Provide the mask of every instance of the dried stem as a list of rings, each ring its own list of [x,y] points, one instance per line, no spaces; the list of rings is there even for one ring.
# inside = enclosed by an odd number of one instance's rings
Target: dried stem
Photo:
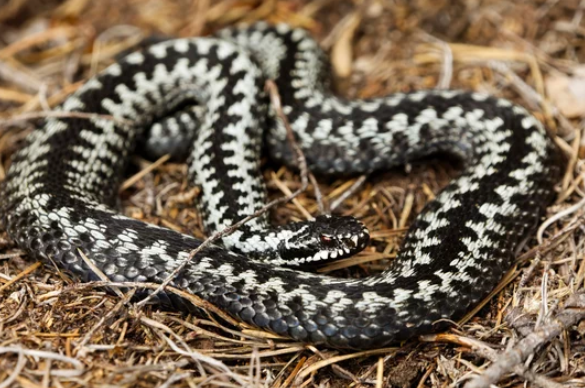
[[[565,307],[555,318],[550,324],[542,326],[539,329],[528,335],[513,347],[494,358],[494,363],[479,376],[473,379],[465,385],[465,388],[488,388],[499,381],[506,375],[522,364],[528,357],[534,355],[537,350],[543,345],[551,341],[560,335],[562,331],[566,330],[580,321],[585,318],[585,293],[580,293],[572,296],[567,302]]]

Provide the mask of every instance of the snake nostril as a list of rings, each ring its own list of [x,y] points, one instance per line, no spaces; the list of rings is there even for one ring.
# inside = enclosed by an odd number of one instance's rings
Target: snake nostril
[[[345,247],[351,249],[353,249],[357,247],[357,239],[347,238],[343,238],[342,241]]]

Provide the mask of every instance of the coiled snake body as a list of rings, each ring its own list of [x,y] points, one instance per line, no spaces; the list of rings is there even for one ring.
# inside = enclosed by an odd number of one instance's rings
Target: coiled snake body
[[[285,110],[312,172],[330,174],[366,173],[408,162],[436,152],[448,152],[465,160],[464,171],[423,210],[407,233],[397,259],[383,273],[362,279],[343,279],[275,266],[271,258],[249,258],[245,250],[264,249],[286,245],[301,252],[304,248],[292,240],[309,228],[316,228],[320,237],[343,231],[336,252],[362,247],[367,239],[359,224],[351,226],[360,238],[350,237],[335,217],[332,225],[293,228],[296,232],[263,234],[265,219],[254,220],[223,242],[225,246],[239,246],[238,253],[214,246],[202,250],[171,283],[203,298],[249,324],[300,340],[344,348],[372,348],[442,328],[435,322],[460,316],[492,290],[511,265],[517,246],[537,224],[551,198],[559,172],[558,154],[542,125],[524,109],[507,101],[476,93],[437,90],[403,93],[367,100],[345,100],[329,93],[326,61],[317,44],[302,30],[259,24],[249,27],[223,30],[213,38],[180,39],[156,44],[113,65],[89,81],[63,103],[62,111],[98,114],[90,119],[80,117],[50,118],[28,137],[26,146],[14,156],[2,189],[1,220],[12,239],[37,258],[48,258],[86,280],[97,279],[79,255],[80,250],[112,280],[160,282],[201,243],[197,239],[122,216],[112,209],[125,163],[145,129],[179,102],[185,91],[203,107],[190,157],[189,172],[195,185],[202,186],[201,207],[208,230],[220,230],[263,206],[264,190],[258,167],[264,127],[270,157],[293,165],[294,159],[282,124],[270,118],[263,86],[267,77],[276,80]],[[175,295],[160,293],[157,300],[180,309],[191,309],[189,304]]]

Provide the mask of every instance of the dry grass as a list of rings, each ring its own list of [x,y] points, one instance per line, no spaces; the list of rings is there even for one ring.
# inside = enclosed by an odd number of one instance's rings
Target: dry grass
[[[195,317],[130,304],[131,292],[106,293],[107,282],[81,285],[49,263],[33,263],[0,231],[0,386],[203,386],[442,387],[462,385],[473,373],[483,373],[493,360],[528,349],[530,356],[501,381],[501,387],[585,387],[585,324],[579,322],[584,306],[569,309],[569,297],[582,292],[585,270],[584,198],[585,69],[581,64],[585,58],[585,2],[579,0],[389,1],[220,0],[169,1],[139,0],[68,1],[9,0],[0,2],[0,142],[0,181],[4,176],[9,157],[34,124],[34,118],[47,113],[87,78],[111,62],[116,55],[152,33],[174,36],[206,35],[226,25],[257,20],[283,21],[310,29],[331,53],[341,94],[365,97],[423,88],[454,87],[485,91],[511,99],[531,109],[549,128],[568,158],[566,174],[558,186],[558,201],[550,207],[547,222],[519,255],[519,263],[489,299],[448,333],[414,340],[391,349],[350,353],[308,346],[247,328],[205,305],[208,313]],[[434,160],[367,178],[344,180],[318,178],[324,201],[337,207],[336,211],[361,218],[372,231],[373,243],[363,254],[321,270],[345,276],[362,276],[381,270],[394,257],[406,228],[420,209],[457,173],[457,164]],[[121,194],[126,215],[203,237],[192,203],[198,193],[186,186],[184,166],[160,162],[155,165],[136,159],[141,174],[124,186]],[[319,211],[312,188],[273,212],[274,222],[302,219]],[[284,168],[275,169],[264,169],[272,198],[289,194],[301,186],[299,175]],[[557,86],[565,82],[578,88],[567,104]],[[542,333],[568,315],[573,319],[546,335]],[[537,337],[535,349],[524,348],[522,343]]]

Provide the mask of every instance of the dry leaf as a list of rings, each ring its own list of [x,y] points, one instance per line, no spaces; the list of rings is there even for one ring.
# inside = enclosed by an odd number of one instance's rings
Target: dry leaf
[[[562,114],[568,118],[576,118],[585,116],[585,66],[580,66],[574,71],[572,76],[561,74],[551,75],[545,79],[545,83],[548,96],[554,104],[560,110]]]

